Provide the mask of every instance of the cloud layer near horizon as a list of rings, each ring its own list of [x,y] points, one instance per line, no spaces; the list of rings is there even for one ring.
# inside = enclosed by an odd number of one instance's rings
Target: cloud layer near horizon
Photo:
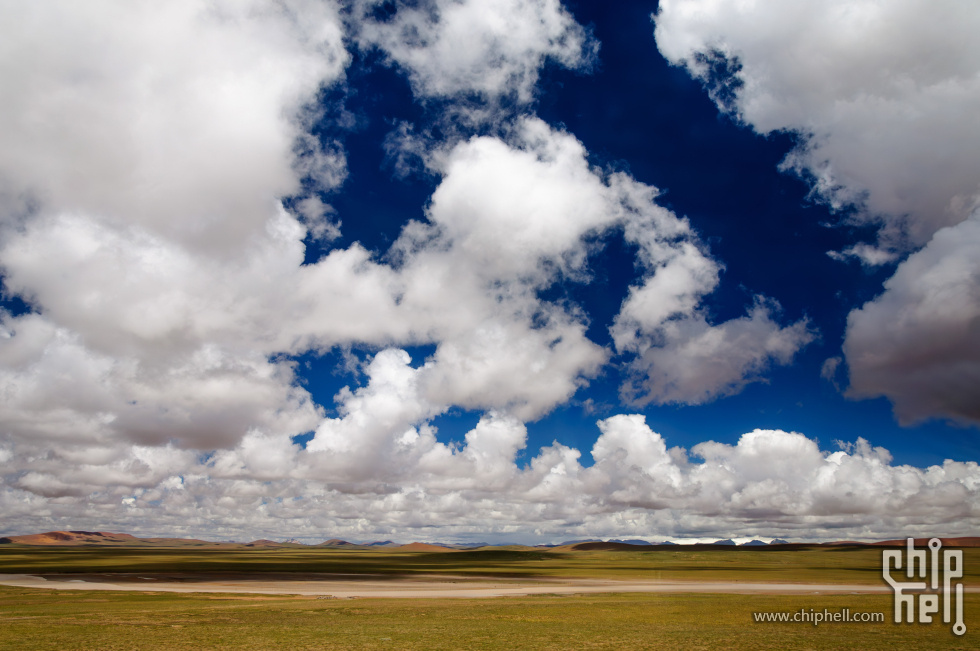
[[[555,443],[524,463],[518,462],[527,434],[521,421],[489,412],[456,448],[437,442],[430,427],[384,428],[416,418],[410,403],[417,398],[419,370],[409,367],[405,353],[385,350],[370,366],[371,383],[345,399],[343,417],[324,422],[317,434],[318,443],[303,450],[284,437],[250,433],[237,449],[202,458],[177,448],[136,446],[83,454],[61,451],[33,460],[16,487],[0,493],[7,529],[28,531],[42,521],[54,528],[77,528],[80,521],[137,533],[221,537],[281,537],[284,532],[313,542],[336,536],[364,540],[395,536],[402,540],[486,539],[537,542],[592,536],[691,538],[777,536],[796,539],[882,538],[942,531],[949,535],[968,535],[975,530],[980,481],[977,463],[950,462],[924,469],[891,464],[888,452],[861,439],[834,452],[822,451],[814,441],[798,433],[758,429],[742,436],[736,446],[706,441],[690,451],[671,447],[637,415],[618,415],[598,422],[599,436],[591,452],[595,465],[582,467],[579,451]],[[400,411],[386,404],[395,386],[404,398]],[[17,455],[21,450],[5,448],[0,454]]]
[[[521,459],[528,423],[563,405],[617,356],[628,370],[622,396],[635,404],[700,404],[740,391],[776,364],[786,364],[816,335],[805,318],[785,324],[777,302],[760,295],[738,318],[716,321],[703,302],[720,284],[721,267],[689,222],[657,204],[658,190],[624,173],[595,168],[580,140],[526,112],[516,117],[504,105],[532,106],[537,75],[545,60],[584,69],[595,51],[584,29],[556,2],[428,2],[380,20],[375,3],[357,3],[352,14],[325,2],[184,2],[157,5],[38,3],[6,9],[3,76],[17,96],[0,108],[0,259],[5,290],[28,301],[31,312],[0,315],[0,454],[4,527],[79,518],[137,531],[200,533],[211,522],[215,536],[250,531],[365,536],[390,532],[521,532],[536,524],[540,535],[643,535],[652,530],[678,536],[809,533],[836,529],[891,536],[908,524],[956,532],[976,521],[977,464],[951,463],[925,470],[889,465],[888,454],[859,441],[851,451],[828,454],[801,434],[753,431],[735,446],[706,442],[688,452],[672,450],[634,414],[603,419],[588,469],[579,464],[580,450],[554,444]],[[338,119],[316,103],[320,90],[345,84],[345,36],[383,52],[388,63],[405,72],[420,102],[466,97],[467,122],[443,141],[414,141],[437,183],[421,220],[407,222],[388,251],[373,251],[358,243],[326,249],[317,260],[305,260],[311,239],[329,242],[342,231],[323,202],[347,174],[342,144],[314,137],[313,123]],[[636,275],[610,328],[610,347],[588,339],[589,317],[577,304],[546,296],[556,285],[590,282],[590,258],[612,232],[636,249]],[[353,345],[371,352],[364,383],[338,393],[335,418],[302,387],[293,357]],[[460,448],[438,442],[431,421],[455,407],[483,414]],[[432,345],[431,355],[412,362],[403,347]],[[305,450],[291,439],[314,431]],[[873,486],[883,497],[863,503]],[[432,108],[458,118],[451,105]],[[21,70],[12,61],[38,62]]]

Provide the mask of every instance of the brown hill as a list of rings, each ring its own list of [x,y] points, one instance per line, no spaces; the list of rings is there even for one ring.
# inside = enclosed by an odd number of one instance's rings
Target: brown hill
[[[315,545],[315,547],[327,548],[360,550],[363,549],[371,549],[371,547],[353,543],[340,539],[331,539]]]
[[[17,535],[0,538],[0,544],[17,544],[47,546],[68,546],[91,545],[124,546],[217,546],[238,545],[238,543],[221,543],[192,539],[170,538],[138,538],[129,534],[108,532],[70,531],[53,531],[39,534]]]
[[[265,539],[260,539],[245,544],[246,547],[277,547],[282,545],[276,541]]]
[[[136,540],[141,543],[165,546],[199,546],[206,545],[211,546],[220,545],[237,545],[240,543],[224,542],[216,542],[197,539],[171,538],[137,538]]]
[[[6,537],[0,540],[9,544],[46,545],[74,545],[97,544],[138,544],[141,540],[128,534],[105,532],[73,531],[53,531],[45,533]]]

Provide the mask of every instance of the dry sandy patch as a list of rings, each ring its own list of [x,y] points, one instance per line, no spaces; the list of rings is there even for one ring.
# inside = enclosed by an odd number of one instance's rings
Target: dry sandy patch
[[[628,592],[718,593],[737,594],[828,594],[891,593],[887,585],[737,582],[692,582],[649,580],[617,580],[572,578],[492,579],[466,577],[432,576],[393,577],[380,575],[322,575],[306,577],[231,577],[187,575],[49,575],[45,576],[0,574],[0,585],[65,590],[102,590],[170,592],[205,592],[284,595],[289,594],[343,598],[381,597],[386,598],[478,598],[543,594],[574,594]],[[977,588],[968,588],[967,592],[977,592]]]

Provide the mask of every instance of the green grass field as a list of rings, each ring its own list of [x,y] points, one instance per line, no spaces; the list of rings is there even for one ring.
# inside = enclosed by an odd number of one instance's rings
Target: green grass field
[[[890,613],[891,599],[885,595],[808,596],[645,594],[479,599],[379,599],[327,600],[308,597],[54,591],[0,587],[0,649],[239,649],[727,649],[978,649],[976,631],[957,639],[945,625],[898,625],[891,623],[754,623],[752,611],[841,610]],[[980,600],[968,595],[966,622],[980,622]]]
[[[956,638],[946,624],[891,624],[891,595],[813,595],[619,594],[517,597],[486,599],[330,599],[290,596],[59,591],[0,586],[0,649],[594,649],[980,649],[980,594],[966,594],[967,635]],[[405,574],[442,573],[494,576],[557,576],[841,583],[880,583],[881,550],[824,548],[787,552],[764,551],[532,552],[497,551],[440,553],[356,552],[329,550],[209,550],[76,547],[48,548],[6,546],[0,550],[0,573],[197,572],[240,574],[332,572]],[[886,623],[755,623],[752,612],[818,610],[885,613]],[[978,550],[965,550],[966,585],[977,585]]]

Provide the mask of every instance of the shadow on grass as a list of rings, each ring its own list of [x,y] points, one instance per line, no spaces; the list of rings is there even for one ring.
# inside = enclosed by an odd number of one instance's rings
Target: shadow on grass
[[[578,552],[538,550],[485,549],[438,552],[401,552],[394,550],[278,549],[228,549],[117,547],[68,547],[54,548],[0,545],[0,573],[45,575],[120,574],[253,576],[267,578],[278,574],[295,580],[300,575],[343,575],[350,580],[362,575],[372,578],[403,578],[415,575],[455,575],[471,577],[528,578],[546,577],[647,578],[702,580],[721,578],[772,581],[819,580],[868,583],[881,573],[881,550],[834,548],[798,550],[794,553],[735,553],[717,550],[644,550],[635,552],[605,551]],[[980,550],[965,549],[966,580],[977,574]]]

